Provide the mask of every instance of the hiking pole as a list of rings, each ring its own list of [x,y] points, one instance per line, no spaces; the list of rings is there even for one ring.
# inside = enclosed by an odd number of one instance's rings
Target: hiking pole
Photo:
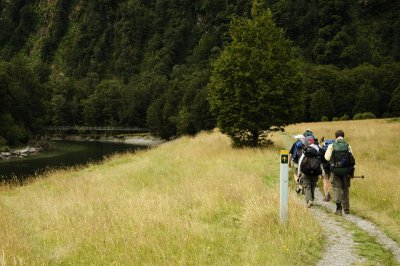
[[[364,179],[364,175],[359,175],[361,176],[355,176],[349,177],[352,179],[358,178],[363,179]]]

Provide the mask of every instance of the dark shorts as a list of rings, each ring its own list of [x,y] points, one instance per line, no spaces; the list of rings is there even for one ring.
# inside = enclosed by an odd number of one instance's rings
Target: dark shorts
[[[330,164],[328,161],[327,163],[323,163],[323,168],[326,175],[330,175],[331,173],[331,169]]]

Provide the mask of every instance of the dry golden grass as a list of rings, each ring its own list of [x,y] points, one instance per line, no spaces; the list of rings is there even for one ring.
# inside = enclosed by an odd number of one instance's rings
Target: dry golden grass
[[[116,156],[99,165],[94,165],[81,169],[56,172],[22,187],[0,187],[0,264],[22,263],[26,265],[49,264],[74,264],[171,265],[304,265],[315,263],[321,255],[322,230],[315,222],[311,213],[291,195],[288,224],[279,224],[279,154],[277,150],[231,149],[228,138],[217,132],[200,134],[193,138],[185,137],[162,145],[152,150]]]
[[[339,129],[345,130],[345,138],[351,146],[356,159],[356,175],[364,175],[367,177],[363,180],[357,179],[353,179],[350,190],[350,200],[351,210],[362,216],[369,218],[381,226],[394,238],[400,242],[400,195],[399,191],[400,185],[400,123],[382,119],[376,120],[341,121],[335,122],[303,123],[287,127],[287,132],[292,134],[303,133],[307,127],[315,133],[317,138],[334,138],[334,132]]]

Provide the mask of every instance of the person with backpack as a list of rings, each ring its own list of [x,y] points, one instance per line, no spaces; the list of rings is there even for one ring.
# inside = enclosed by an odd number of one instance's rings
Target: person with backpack
[[[320,153],[320,149],[318,145],[311,143],[309,138],[303,143],[304,147],[302,156],[300,157],[299,162],[298,175],[301,180],[304,190],[306,203],[308,208],[313,206],[314,200],[315,199],[314,194],[319,175],[323,173],[321,162],[322,164],[322,157]]]
[[[322,175],[324,197],[323,201],[328,202],[329,202],[331,198],[330,191],[331,186],[330,177],[331,172],[330,169],[330,162],[326,160],[325,160],[324,156],[329,145],[336,141],[334,140],[336,139],[329,139],[325,140],[324,137],[321,139],[322,145],[320,151],[321,151],[322,159],[322,164],[324,171]]]
[[[306,129],[306,130],[303,134],[303,136],[311,141],[311,144],[314,144],[319,145],[318,139],[316,138],[314,134],[310,129]]]
[[[313,137],[314,139],[314,134],[310,129],[305,129],[307,130],[303,133],[304,137],[307,137],[305,138],[309,137]]]
[[[354,174],[354,170],[355,160],[350,146],[344,139],[344,133],[342,130],[338,130],[334,133],[336,138],[335,142],[329,145],[325,154],[325,159],[330,162],[330,168],[332,175],[333,199],[336,203],[336,208],[335,215],[342,215],[342,209],[346,215],[350,213],[349,196],[350,179]]]
[[[305,139],[303,135],[299,134],[294,137],[296,140],[293,144],[289,152],[289,166],[293,165],[293,174],[294,180],[296,184],[296,192],[299,193],[303,190],[300,181],[299,183],[298,170],[298,162],[302,154],[303,150],[303,146],[302,139]]]

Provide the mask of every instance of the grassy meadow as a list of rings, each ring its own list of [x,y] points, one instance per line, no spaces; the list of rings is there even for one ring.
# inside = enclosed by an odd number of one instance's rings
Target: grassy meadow
[[[325,139],[334,138],[334,134],[336,130],[341,129],[345,132],[345,138],[351,146],[356,160],[356,175],[365,175],[365,179],[354,179],[351,184],[350,191],[350,207],[351,211],[359,216],[368,218],[378,225],[393,238],[400,242],[400,143],[399,139],[400,135],[400,125],[399,121],[395,122],[383,119],[375,120],[338,121],[334,122],[304,123],[290,126],[286,128],[287,133],[294,134],[302,133],[309,127],[315,134],[317,138],[325,137]]]
[[[321,257],[323,237],[322,231],[302,202],[292,192],[289,201],[289,217],[286,225],[279,224],[279,146],[274,149],[232,149],[228,138],[218,132],[200,134],[195,137],[184,137],[161,145],[151,150],[115,156],[98,165],[90,165],[85,168],[54,172],[20,187],[0,186],[0,265],[18,264],[31,265],[45,264],[102,265],[112,264],[127,265],[311,265]],[[385,189],[394,188],[396,165],[380,166],[378,162],[372,162],[380,170],[368,169],[368,159],[361,159],[361,152],[369,153],[374,156],[372,151],[360,149],[364,143],[356,141],[355,135],[348,133],[360,164],[360,171],[367,175],[367,180],[358,182],[352,187],[353,207],[360,213],[367,207],[366,215],[373,217],[379,210],[379,205],[390,206],[394,199],[383,196],[383,192],[369,193],[363,197],[361,192],[378,190],[374,182],[381,182]],[[393,152],[397,151],[388,144],[385,154],[386,160],[394,160]],[[386,211],[385,216],[388,225],[395,225],[392,211]],[[373,174],[385,171],[389,174],[381,178],[372,178]],[[389,136],[377,138],[372,144],[378,141],[388,141]],[[317,134],[323,133],[316,125],[311,125]],[[399,126],[378,122],[385,126]],[[321,125],[321,130],[329,127]],[[285,143],[281,138],[277,143]]]

